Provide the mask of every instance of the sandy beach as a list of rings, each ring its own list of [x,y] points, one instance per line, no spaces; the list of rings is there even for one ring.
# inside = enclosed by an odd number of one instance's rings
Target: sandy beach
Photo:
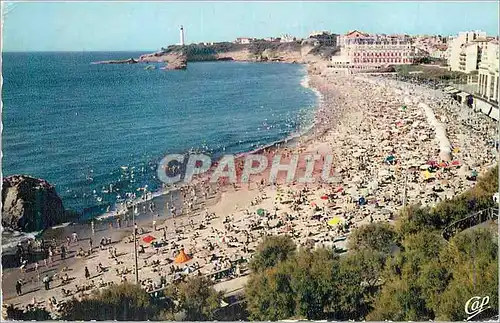
[[[360,225],[376,221],[391,222],[405,204],[433,205],[473,187],[476,178],[495,164],[497,151],[494,142],[498,128],[494,121],[459,104],[441,92],[383,77],[352,76],[346,77],[330,74],[325,63],[319,62],[308,66],[309,85],[321,93],[320,105],[316,113],[316,126],[310,133],[278,147],[271,147],[261,152],[270,158],[278,153],[283,157],[281,163],[286,164],[295,152],[302,157],[308,155],[333,156],[333,183],[285,183],[285,172],[280,172],[276,183],[269,183],[269,171],[250,177],[250,184],[224,185],[209,185],[200,178],[194,183],[182,189],[176,204],[166,197],[144,202],[137,209],[139,279],[144,288],[152,291],[190,275],[206,275],[214,279],[217,288],[229,291],[240,288],[248,271],[245,265],[264,235],[289,234],[299,245],[330,246],[345,249],[349,232]],[[25,268],[3,269],[3,303],[25,306],[32,304],[57,310],[57,306],[49,305],[49,299],[54,297],[58,305],[74,296],[83,297],[94,289],[123,281],[134,281],[134,247],[131,239],[134,222],[129,219],[95,222],[93,231],[90,224],[64,227],[45,240],[53,247],[51,259],[27,264]],[[179,264],[173,261],[183,248],[191,260]],[[299,159],[297,174],[305,171],[306,159]],[[22,294],[16,295],[16,282],[22,278]],[[322,172],[322,162],[314,167],[314,174]],[[61,259],[61,245],[65,245],[65,259]],[[43,281],[46,275],[50,281],[47,291]],[[73,232],[77,232],[78,241],[71,241]],[[146,236],[152,236],[155,246],[147,241]],[[84,277],[86,267],[91,277]]]

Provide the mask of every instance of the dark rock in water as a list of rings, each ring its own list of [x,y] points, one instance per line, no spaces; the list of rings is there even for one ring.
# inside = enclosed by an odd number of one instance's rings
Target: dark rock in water
[[[2,195],[2,225],[6,228],[26,232],[38,231],[64,222],[65,218],[65,212],[61,198],[57,194],[55,188],[45,180],[22,175],[14,175],[3,178]]]
[[[169,70],[185,70],[187,67],[187,59],[184,55],[180,55],[180,56],[173,57],[168,59],[166,68],[164,69]]]
[[[133,58],[128,58],[130,59],[120,60],[110,60],[93,62],[90,64],[135,64],[139,62]]]

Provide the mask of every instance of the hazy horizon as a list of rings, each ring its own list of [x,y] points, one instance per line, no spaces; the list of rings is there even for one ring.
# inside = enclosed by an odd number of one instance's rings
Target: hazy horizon
[[[3,16],[3,52],[46,52],[153,51],[179,42],[179,26],[184,25],[186,44],[205,42],[217,42],[232,41],[238,37],[253,37],[257,38],[276,37],[286,33],[302,39],[314,30],[326,30],[340,34],[356,29],[370,33],[401,33],[413,35],[431,34],[447,36],[468,30],[482,30],[493,36],[498,36],[498,3],[482,1],[472,2],[252,2],[222,2],[39,2],[7,3],[7,9]]]

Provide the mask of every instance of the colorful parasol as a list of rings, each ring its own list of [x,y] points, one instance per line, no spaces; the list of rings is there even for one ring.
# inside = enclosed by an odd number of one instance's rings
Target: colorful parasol
[[[144,237],[143,240],[146,243],[150,243],[154,240],[156,239],[156,238],[150,235],[148,235]]]
[[[335,217],[333,218],[327,222],[329,224],[327,225],[333,226],[337,225],[343,221],[343,219],[339,217]]]

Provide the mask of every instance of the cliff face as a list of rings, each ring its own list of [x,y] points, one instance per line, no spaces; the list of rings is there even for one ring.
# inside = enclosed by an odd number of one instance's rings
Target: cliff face
[[[6,228],[27,232],[38,231],[63,222],[65,219],[65,212],[61,198],[57,194],[55,188],[45,180],[38,179],[23,175],[15,175],[3,178],[2,195],[2,225]]]
[[[310,53],[315,47],[307,43],[302,44],[297,42],[289,43],[256,42],[249,44],[217,43],[213,45],[208,45],[196,44],[184,46],[171,46],[159,52],[143,55],[137,60],[140,62],[166,62],[167,64],[176,66],[180,61],[183,65],[188,62],[199,61],[216,61],[220,60],[251,61],[257,62],[266,61],[276,61],[292,63],[304,63],[323,59],[318,55]]]
[[[323,46],[315,46],[307,42],[301,42],[281,43],[262,41],[259,41],[248,44],[236,44],[227,42],[217,43],[211,45],[197,44],[186,45],[184,46],[173,45],[154,53],[142,55],[137,59],[118,60],[108,61],[94,62],[94,64],[122,64],[145,63],[166,63],[167,65],[161,69],[171,70],[187,68],[187,62],[204,61],[235,60],[233,61],[251,61],[256,62],[275,61],[293,63],[307,63],[327,60],[336,49]]]

